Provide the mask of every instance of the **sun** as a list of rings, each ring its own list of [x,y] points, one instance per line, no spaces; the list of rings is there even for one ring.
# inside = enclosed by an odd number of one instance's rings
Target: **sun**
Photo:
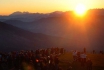
[[[80,16],[86,15],[85,14],[87,10],[85,6],[85,5],[82,4],[78,4],[75,9],[75,13]]]

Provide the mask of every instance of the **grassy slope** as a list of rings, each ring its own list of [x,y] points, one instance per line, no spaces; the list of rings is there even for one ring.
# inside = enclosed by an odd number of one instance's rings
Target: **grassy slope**
[[[59,57],[60,61],[60,62],[59,66],[63,68],[63,70],[66,70],[68,68],[69,64],[70,61],[72,68],[72,70],[86,70],[86,67],[83,68],[81,67],[79,62],[73,62],[73,58],[71,53],[66,53],[64,54]],[[104,70],[104,53],[103,55],[101,54],[87,54],[87,58],[90,58],[92,60],[93,64],[93,70]]]

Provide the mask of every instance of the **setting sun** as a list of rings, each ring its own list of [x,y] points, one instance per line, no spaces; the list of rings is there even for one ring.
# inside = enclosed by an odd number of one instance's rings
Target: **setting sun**
[[[86,7],[82,4],[78,4],[75,9],[75,13],[78,15],[82,16],[85,15],[86,11],[87,11]]]

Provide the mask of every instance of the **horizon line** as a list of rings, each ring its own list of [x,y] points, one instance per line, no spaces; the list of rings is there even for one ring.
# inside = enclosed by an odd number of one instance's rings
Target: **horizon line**
[[[0,16],[8,16],[16,12],[19,12],[23,14],[23,13],[36,14],[36,13],[43,14],[49,14],[55,12],[73,12],[75,10],[68,10],[66,11],[56,11],[44,13],[40,12],[35,12],[23,11],[15,11],[7,15],[4,15],[0,14]],[[89,9],[86,11],[93,10],[104,10],[104,8],[95,8],[91,9]]]

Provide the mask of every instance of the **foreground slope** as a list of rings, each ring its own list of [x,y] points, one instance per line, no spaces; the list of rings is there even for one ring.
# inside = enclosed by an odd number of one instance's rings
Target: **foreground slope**
[[[80,62],[79,61],[75,62],[73,62],[73,57],[72,53],[68,53],[70,52],[66,53],[62,55],[59,57],[60,61],[60,62],[59,66],[64,70],[68,70],[67,69],[71,64],[72,68],[71,70],[87,70],[86,66],[84,67],[82,67]],[[91,59],[93,64],[92,65],[92,70],[104,70],[104,63],[103,58],[104,60],[104,54],[96,54],[88,53],[87,56],[87,61],[89,57]],[[70,64],[69,65],[69,63],[70,63]]]

